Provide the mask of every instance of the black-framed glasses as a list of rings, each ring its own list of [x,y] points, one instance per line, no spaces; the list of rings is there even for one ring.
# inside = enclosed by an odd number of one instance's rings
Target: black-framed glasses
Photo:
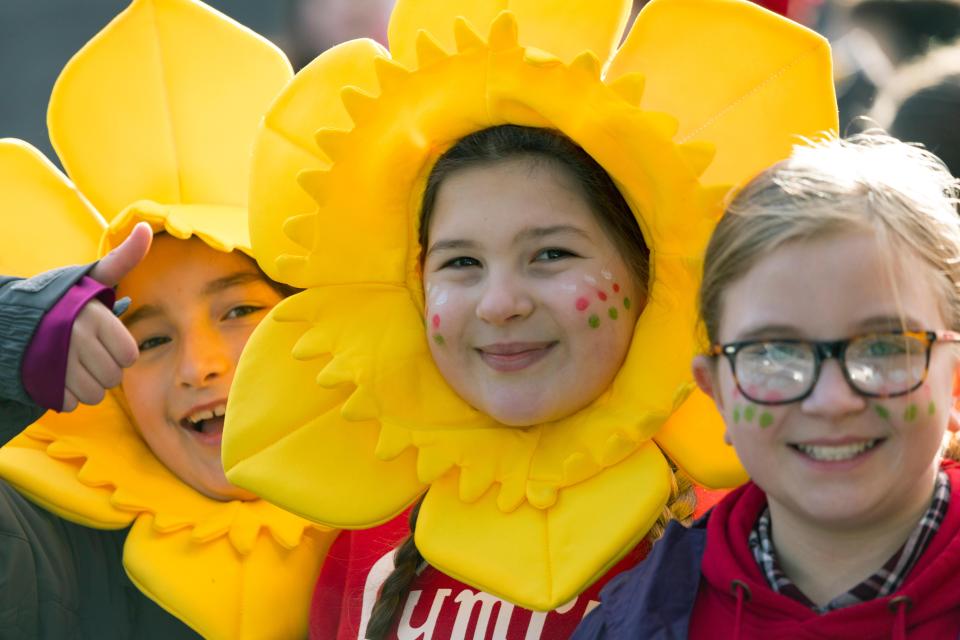
[[[820,374],[823,360],[837,357],[846,380],[852,389],[863,396],[884,398],[904,395],[920,387],[927,377],[932,345],[936,342],[960,342],[960,333],[949,331],[897,331],[859,335],[837,341],[815,341],[792,339],[769,339],[749,340],[713,345],[709,353],[713,356],[725,356],[730,364],[737,387],[744,397],[757,404],[778,405],[801,401],[812,393]]]

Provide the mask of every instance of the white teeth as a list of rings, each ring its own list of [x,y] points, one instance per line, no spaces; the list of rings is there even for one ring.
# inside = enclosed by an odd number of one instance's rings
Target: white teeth
[[[878,444],[880,440],[870,440],[857,443],[835,446],[813,445],[797,444],[793,446],[814,460],[823,461],[842,461],[850,459],[872,448]]]
[[[211,410],[204,410],[196,412],[188,416],[187,419],[190,423],[196,424],[202,421],[217,417],[225,416],[226,407],[224,403],[215,407]]]

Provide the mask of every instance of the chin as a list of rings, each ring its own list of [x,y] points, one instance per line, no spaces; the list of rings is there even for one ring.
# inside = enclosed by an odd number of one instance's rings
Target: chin
[[[237,500],[242,501],[250,501],[259,500],[258,496],[247,490],[236,486],[229,483],[221,470],[221,477],[216,479],[210,479],[202,478],[198,483],[189,483],[196,490],[207,497],[217,501],[226,502]]]

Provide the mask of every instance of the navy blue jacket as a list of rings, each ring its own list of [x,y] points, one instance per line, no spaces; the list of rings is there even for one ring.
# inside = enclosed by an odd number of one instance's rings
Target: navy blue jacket
[[[571,640],[604,640],[637,639],[677,640],[685,638],[699,587],[701,562],[706,544],[706,525],[709,513],[687,528],[674,521],[669,524],[664,534],[652,547],[651,553],[638,565],[614,578],[601,592],[601,604],[588,615],[576,630]]]

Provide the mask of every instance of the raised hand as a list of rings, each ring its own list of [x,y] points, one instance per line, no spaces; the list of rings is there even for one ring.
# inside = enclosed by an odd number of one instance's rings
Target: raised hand
[[[123,369],[134,364],[138,355],[137,344],[122,322],[105,306],[95,299],[83,307],[73,323],[68,356],[62,411],[73,411],[79,403],[94,405],[102,401],[107,389],[120,385]],[[122,243],[97,263],[88,275],[104,285],[114,286],[146,256],[152,240],[152,231],[148,223],[138,223]]]

